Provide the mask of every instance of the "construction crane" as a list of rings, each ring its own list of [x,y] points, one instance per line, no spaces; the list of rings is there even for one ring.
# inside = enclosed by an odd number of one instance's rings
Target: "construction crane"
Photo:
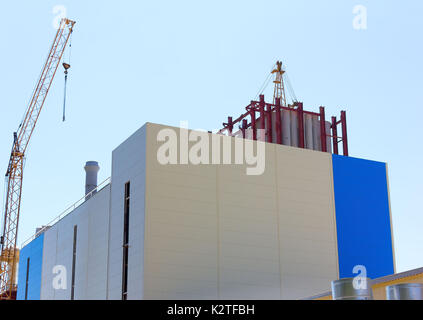
[[[274,90],[273,99],[273,104],[276,104],[276,99],[279,99],[282,106],[294,108],[295,105],[298,101],[296,97],[288,76],[285,70],[281,61],[277,61],[275,65],[273,65],[271,71],[268,75],[263,84],[260,88],[254,100],[257,100],[258,96],[264,92],[271,80],[273,75]],[[287,103],[286,88],[289,94],[292,101],[292,104]]]
[[[22,191],[22,184],[25,154],[27,148],[46,98],[67,44],[72,33],[75,22],[65,18],[61,21],[46,61],[25,114],[23,120],[19,126],[18,131],[14,133],[14,139],[6,176],[7,189],[3,225],[3,231],[0,241],[1,246],[0,265],[0,300],[9,300],[13,299],[16,292],[16,274],[19,257],[19,251],[17,248],[17,239]],[[69,68],[65,67],[65,71]]]

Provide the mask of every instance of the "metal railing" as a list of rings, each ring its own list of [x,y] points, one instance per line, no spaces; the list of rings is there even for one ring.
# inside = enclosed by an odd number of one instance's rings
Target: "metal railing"
[[[100,191],[105,187],[110,184],[111,180],[111,176],[98,185],[97,187],[77,201],[70,206],[55,218],[46,225],[44,226],[37,232],[32,236],[26,240],[21,244],[21,249],[52,226],[58,222],[81,205],[87,200],[93,196],[96,193]]]

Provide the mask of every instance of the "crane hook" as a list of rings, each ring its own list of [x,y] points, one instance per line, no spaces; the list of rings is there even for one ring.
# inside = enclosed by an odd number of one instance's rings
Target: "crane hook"
[[[63,64],[65,77],[64,94],[63,112],[63,116],[62,120],[64,123],[65,119],[65,115],[66,97],[66,93],[67,81],[68,69],[70,69],[70,64],[64,63]]]

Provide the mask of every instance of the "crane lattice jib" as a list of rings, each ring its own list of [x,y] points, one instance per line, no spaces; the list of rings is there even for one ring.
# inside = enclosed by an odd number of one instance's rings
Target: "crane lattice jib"
[[[55,37],[39,79],[34,91],[23,120],[14,136],[14,140],[6,175],[7,190],[3,224],[3,231],[0,241],[1,245],[0,268],[0,299],[12,299],[13,293],[16,289],[16,282],[15,284],[17,266],[19,259],[19,252],[16,246],[20,209],[22,186],[23,170],[26,150],[53,80],[74,26],[75,22],[65,18],[61,20],[60,26]]]
[[[275,74],[275,78],[274,82],[275,84],[274,89],[274,93],[273,104],[276,104],[276,99],[279,98],[282,106],[287,107],[286,98],[285,88],[283,76],[285,72],[282,67],[282,62],[277,60],[276,67],[272,72],[272,74]]]

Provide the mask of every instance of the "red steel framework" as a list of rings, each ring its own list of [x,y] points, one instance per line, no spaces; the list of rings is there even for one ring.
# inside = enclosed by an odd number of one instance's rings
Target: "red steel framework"
[[[10,300],[14,298],[16,294],[16,286],[15,282],[17,267],[19,256],[19,250],[16,248],[22,190],[22,184],[25,155],[26,150],[41,111],[65,49],[67,43],[72,32],[75,22],[67,19],[62,19],[41,74],[22,122],[19,127],[18,132],[14,134],[14,140],[6,175],[7,190],[2,235],[0,239],[1,248],[0,265],[0,300]]]
[[[295,111],[298,113],[298,136],[299,140],[298,145],[301,148],[305,148],[304,125],[304,114],[309,114],[318,117],[320,124],[320,133],[322,152],[328,152],[328,147],[326,138],[331,136],[332,140],[334,154],[339,154],[339,144],[342,143],[343,156],[349,156],[348,151],[347,129],[346,118],[346,111],[342,111],[339,122],[336,117],[332,117],[331,126],[330,125],[331,132],[326,132],[325,108],[321,105],[319,113],[304,110],[303,102],[295,102],[292,107],[281,106],[280,98],[275,99],[275,104],[266,103],[264,95],[259,95],[259,101],[251,101],[249,105],[245,107],[247,112],[243,114],[233,121],[233,117],[229,117],[227,122],[223,123],[223,127],[218,133],[233,136],[234,127],[238,124],[244,138],[246,137],[246,129],[252,128],[252,136],[253,140],[257,140],[257,123],[262,119],[264,119],[266,134],[265,142],[282,144],[282,126],[280,114],[282,110]],[[277,141],[273,141],[272,134],[272,113],[276,114],[275,128]],[[338,136],[338,128],[339,124],[341,127],[342,136]],[[247,121],[250,116],[250,122]]]

